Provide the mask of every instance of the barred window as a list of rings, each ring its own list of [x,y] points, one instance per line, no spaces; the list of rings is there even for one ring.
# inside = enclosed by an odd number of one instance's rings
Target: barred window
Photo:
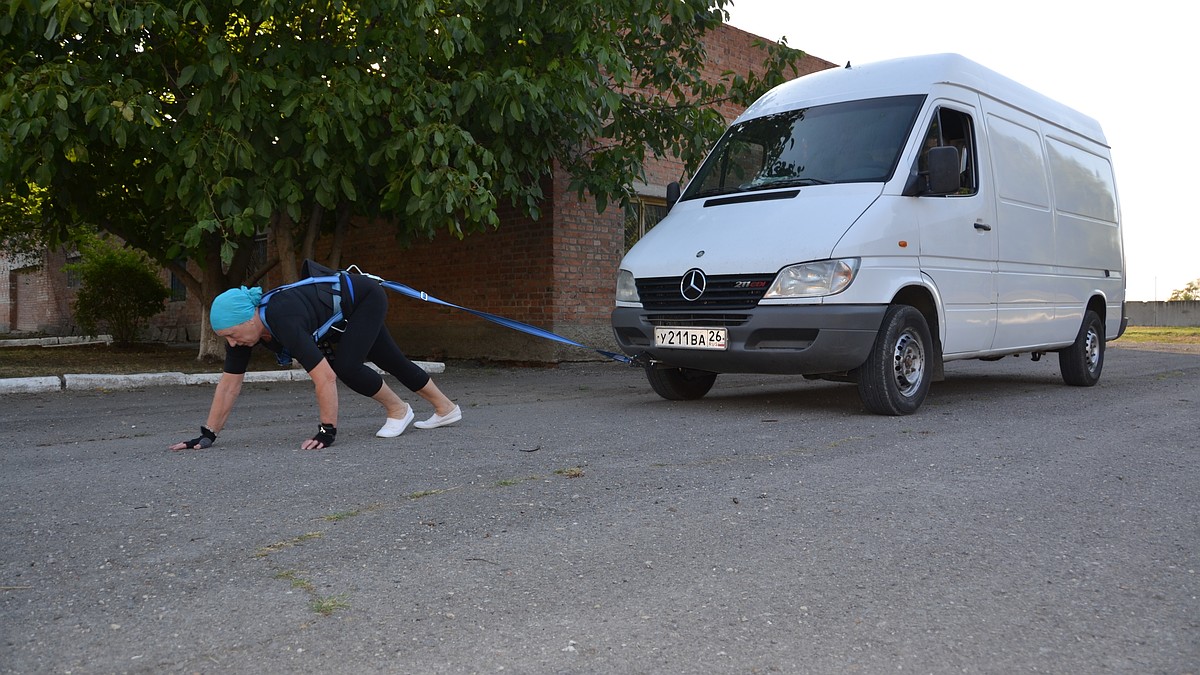
[[[639,196],[636,200],[631,201],[626,211],[625,228],[625,250],[629,249],[656,224],[666,216],[667,208],[665,200],[652,197]]]

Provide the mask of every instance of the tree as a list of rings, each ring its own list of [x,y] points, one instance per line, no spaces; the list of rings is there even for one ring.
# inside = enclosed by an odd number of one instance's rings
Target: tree
[[[41,195],[35,187],[20,195],[9,189],[7,195],[0,196],[0,248],[10,257],[23,257],[40,253],[50,244],[40,228]]]
[[[1190,282],[1182,289],[1174,290],[1170,296],[1168,301],[1195,301],[1200,300],[1200,278]]]
[[[80,286],[74,305],[75,316],[81,327],[88,334],[97,335],[102,328],[107,330],[119,346],[135,343],[148,320],[163,310],[163,304],[170,295],[170,291],[157,276],[155,269],[144,253],[121,246],[97,237],[88,237],[80,241],[81,257],[80,262],[68,264],[67,268],[80,276]]]
[[[718,83],[705,82],[703,36],[725,19],[728,0],[408,0],[190,0],[169,3],[146,0],[9,0],[9,12],[0,16],[0,182],[46,188],[48,222],[90,222],[144,250],[171,269],[206,304],[223,289],[265,273],[249,269],[249,243],[259,231],[272,230],[285,279],[295,279],[295,253],[310,257],[321,232],[334,232],[330,263],[337,265],[339,235],[354,216],[388,219],[408,239],[446,230],[457,236],[498,225],[497,207],[506,204],[537,218],[543,178],[560,165],[574,177],[573,189],[593,195],[599,208],[625,200],[648,155],[676,154],[693,168],[725,123],[711,106],[727,99],[743,105],[790,74],[802,53],[782,45],[766,44],[763,72],[745,77],[729,73]],[[199,276],[173,261],[181,255],[200,264]]]

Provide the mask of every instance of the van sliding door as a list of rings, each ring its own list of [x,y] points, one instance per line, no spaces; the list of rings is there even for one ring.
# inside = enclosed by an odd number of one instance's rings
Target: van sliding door
[[[998,348],[1018,348],[1031,345],[1044,345],[1072,338],[1078,330],[1078,322],[1065,332],[1055,329],[1056,264],[1059,256],[1044,149],[1036,118],[993,101],[988,101],[987,128],[996,183],[998,220],[996,229],[999,248],[997,285],[998,299],[998,322],[996,342]]]

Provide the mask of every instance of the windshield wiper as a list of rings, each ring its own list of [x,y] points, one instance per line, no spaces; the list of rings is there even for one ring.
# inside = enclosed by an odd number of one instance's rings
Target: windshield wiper
[[[820,185],[830,184],[832,181],[814,178],[802,178],[798,177],[796,178],[783,179],[761,184],[755,187],[759,189],[770,189],[786,187],[798,187]]]
[[[717,187],[708,189],[692,194],[687,194],[680,200],[687,200],[722,196],[741,193],[746,191],[746,188],[738,187]]]

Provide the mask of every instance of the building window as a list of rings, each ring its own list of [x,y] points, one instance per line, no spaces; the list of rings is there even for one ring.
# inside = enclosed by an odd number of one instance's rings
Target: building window
[[[625,250],[629,249],[656,224],[666,216],[667,208],[665,200],[651,197],[639,196],[630,203],[626,211],[625,228]]]
[[[177,302],[186,301],[187,297],[187,292],[186,287],[182,281],[172,272],[170,275],[170,302]]]
[[[66,261],[67,265],[64,268],[67,288],[74,290],[79,289],[81,285],[81,278],[80,273],[72,266],[81,262],[82,256],[77,252],[67,254]]]
[[[266,265],[269,258],[268,247],[268,235],[265,230],[257,233],[252,245],[253,248],[250,260],[247,268],[252,272],[262,269]]]
[[[170,272],[169,276],[170,284],[170,293],[169,302],[179,302],[186,301],[187,297],[187,289],[183,282],[174,272]],[[186,257],[180,257],[175,260],[175,263],[185,268],[187,267],[188,261]]]

